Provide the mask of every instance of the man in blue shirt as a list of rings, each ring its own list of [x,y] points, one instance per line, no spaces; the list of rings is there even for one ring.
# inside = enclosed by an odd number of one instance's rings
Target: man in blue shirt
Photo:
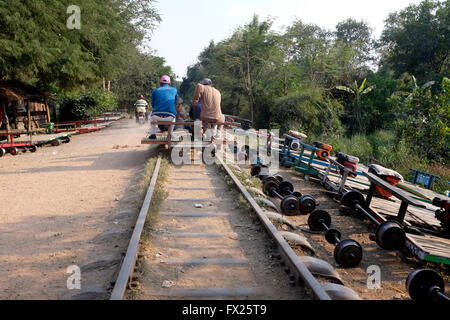
[[[175,106],[178,96],[177,89],[171,86],[170,87],[171,82],[170,77],[165,75],[160,78],[160,87],[152,91],[151,104],[153,108],[151,115],[150,121],[152,122],[156,121],[175,122],[176,114],[177,114]],[[149,139],[156,139],[156,125],[152,124],[151,123],[151,127]],[[169,133],[173,139],[173,132],[174,126],[171,126],[171,129]]]

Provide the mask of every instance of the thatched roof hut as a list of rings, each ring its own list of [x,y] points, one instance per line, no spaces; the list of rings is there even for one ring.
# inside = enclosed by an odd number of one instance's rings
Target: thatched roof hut
[[[0,100],[18,100],[25,99],[32,100],[38,102],[43,102],[43,100],[45,93],[30,85],[28,85],[19,81],[11,80],[9,81],[0,81]]]

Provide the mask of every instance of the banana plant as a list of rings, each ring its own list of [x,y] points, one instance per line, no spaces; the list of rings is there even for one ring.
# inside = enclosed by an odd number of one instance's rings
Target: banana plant
[[[369,87],[365,88],[366,80],[365,77],[362,83],[359,87],[356,80],[350,87],[344,86],[336,86],[336,89],[347,92],[354,96],[353,105],[353,116],[356,121],[359,131],[359,132],[363,132],[363,128],[361,112],[362,112],[361,107],[361,96],[369,93],[376,88],[376,84]]]
[[[406,96],[405,102],[409,102],[413,97],[416,93],[423,91],[435,84],[435,81],[429,81],[420,87],[418,86],[416,78],[412,75],[413,84],[412,87],[412,92],[400,91],[395,92],[391,95],[396,96]]]

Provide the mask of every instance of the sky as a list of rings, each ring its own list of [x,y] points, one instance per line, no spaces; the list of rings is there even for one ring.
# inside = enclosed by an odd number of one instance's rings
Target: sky
[[[218,42],[230,36],[236,28],[249,22],[255,13],[262,19],[270,16],[276,18],[272,30],[280,31],[298,18],[306,23],[313,23],[327,29],[334,29],[337,23],[350,17],[367,22],[373,30],[376,37],[380,35],[384,26],[384,20],[388,17],[389,13],[400,10],[411,4],[418,4],[423,0],[380,0],[376,1],[346,0],[209,0],[159,0],[154,4],[163,19],[155,31],[149,44],[155,54],[164,58],[167,64],[171,66],[179,80],[186,75],[187,67],[197,62],[197,58],[201,51],[208,45],[211,40]]]

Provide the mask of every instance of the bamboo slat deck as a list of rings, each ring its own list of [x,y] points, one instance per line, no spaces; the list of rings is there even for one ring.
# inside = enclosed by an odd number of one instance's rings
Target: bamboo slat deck
[[[407,233],[407,248],[414,256],[423,261],[439,263],[450,264],[450,240],[440,237],[429,235],[418,235]],[[410,205],[407,210],[405,221],[405,225],[414,225],[421,224],[433,227],[441,227],[440,221],[435,218],[435,210],[438,208],[429,203],[418,201],[426,208],[421,208]],[[401,201],[395,197],[387,199],[374,197],[371,203],[371,207],[379,213],[389,217],[397,217],[400,209]],[[363,192],[368,191],[370,186],[370,181],[364,176],[358,175],[355,177],[348,178],[346,182],[346,187]],[[401,183],[431,200],[436,196],[442,198],[448,198],[443,195],[436,194],[433,191],[424,189],[406,182]],[[335,172],[327,177],[333,182],[339,183],[340,179],[340,175]],[[325,173],[326,167],[315,163],[313,167],[323,173]],[[361,164],[357,164],[358,171],[367,172],[368,168]],[[409,196],[414,198],[410,192]]]
[[[428,235],[423,236],[407,233],[407,239],[406,244],[409,251],[420,260],[437,263],[450,264],[450,240],[444,238]],[[427,208],[419,208],[409,205],[405,218],[406,225],[419,224],[428,225],[434,227],[440,227],[440,221],[437,220],[434,213],[437,208],[429,204],[423,203]],[[371,203],[371,207],[379,213],[389,217],[397,217],[401,202],[400,200],[394,197],[386,199],[374,197]],[[369,188],[347,180],[346,186],[357,190],[364,191]],[[337,182],[340,178],[329,176],[330,180]],[[356,180],[363,180],[363,177],[357,176]]]
[[[433,236],[422,236],[410,234],[407,234],[407,246],[410,251],[419,259],[423,261],[438,263],[450,264],[450,240]]]
[[[436,219],[434,215],[434,211],[426,208],[416,208],[413,206],[409,206],[404,220],[408,223],[421,221],[432,226],[440,226],[440,222]],[[397,217],[400,206],[400,200],[391,198],[389,200],[380,198],[374,197],[370,206],[375,209],[380,213],[392,217]]]

